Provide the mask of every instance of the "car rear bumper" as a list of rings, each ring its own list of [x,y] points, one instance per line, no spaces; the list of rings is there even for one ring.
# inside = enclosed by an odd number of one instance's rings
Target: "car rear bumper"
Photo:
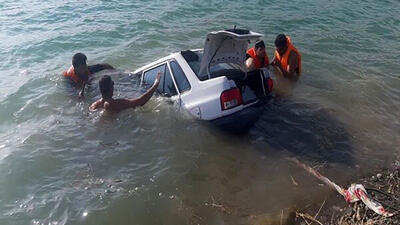
[[[242,110],[229,115],[212,120],[210,122],[225,131],[227,131],[235,133],[242,133],[248,131],[259,118],[264,108],[264,104],[263,104],[259,102]]]

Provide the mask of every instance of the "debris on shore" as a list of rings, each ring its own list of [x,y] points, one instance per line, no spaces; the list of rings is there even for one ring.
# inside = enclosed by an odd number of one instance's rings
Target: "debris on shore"
[[[396,161],[395,162],[392,167],[376,171],[373,175],[363,178],[355,182],[364,185],[369,197],[375,202],[394,214],[390,216],[380,215],[369,208],[360,201],[350,204],[345,201],[338,201],[331,198],[328,204],[324,201],[319,206],[315,205],[309,207],[295,212],[296,216],[294,224],[305,225],[314,224],[333,225],[391,225],[400,224],[400,217],[398,213],[400,212],[400,162]]]

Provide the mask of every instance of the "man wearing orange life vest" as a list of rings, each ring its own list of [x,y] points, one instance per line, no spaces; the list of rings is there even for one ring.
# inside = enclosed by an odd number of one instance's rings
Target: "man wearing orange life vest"
[[[246,55],[246,60],[245,64],[248,71],[252,71],[257,70],[264,68],[269,68],[269,59],[265,49],[265,45],[263,39],[256,42],[254,47],[247,50]],[[271,92],[273,87],[273,82],[271,78],[266,78],[259,73],[256,73],[261,75],[261,77],[257,76],[250,76],[246,78],[247,84],[255,91],[257,95],[267,94]],[[265,87],[263,89],[262,85],[264,83]]]
[[[293,80],[297,80],[301,73],[301,55],[299,51],[295,48],[291,41],[290,37],[283,34],[280,34],[276,37],[275,42],[276,50],[271,65],[276,66],[282,73],[283,77],[289,78]]]
[[[77,85],[81,86],[81,90],[79,94],[82,98],[84,91],[84,89],[88,81],[89,76],[94,73],[107,69],[114,69],[111,65],[104,63],[106,64],[97,64],[89,66],[86,64],[87,58],[83,53],[77,53],[73,56],[72,61],[72,65],[68,70],[63,73],[65,78],[69,79]]]
[[[246,66],[249,71],[250,71],[264,67],[268,67],[269,65],[269,60],[267,54],[265,50],[265,45],[263,40],[260,40],[256,42],[254,47],[249,49],[246,53],[247,60],[246,61]]]

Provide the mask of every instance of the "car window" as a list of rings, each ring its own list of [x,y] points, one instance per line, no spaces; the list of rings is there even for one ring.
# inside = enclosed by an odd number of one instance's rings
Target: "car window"
[[[157,88],[157,93],[161,94],[163,93],[164,85],[165,76],[162,75],[160,81],[160,82]]]
[[[146,84],[152,85],[154,82],[157,74],[160,72],[163,74],[165,70],[166,64],[164,64],[162,65],[149,70],[144,73],[143,82]]]
[[[193,51],[188,50],[186,51],[181,52],[182,55],[189,65],[195,74],[198,76],[199,71],[200,69],[203,53],[203,51],[197,51],[195,52]]]
[[[173,96],[177,94],[177,90],[176,90],[175,86],[171,77],[171,74],[168,68],[168,66],[165,71],[164,77],[164,81],[163,90],[162,94],[169,97]]]
[[[180,93],[182,93],[191,89],[191,87],[187,78],[183,71],[177,62],[173,61],[170,62],[171,69]]]
[[[160,72],[163,74],[164,74],[166,66],[166,64],[162,64],[164,65],[159,66],[147,71],[144,73],[143,82],[145,85],[149,86],[153,84],[155,80],[157,74]],[[157,92],[160,94],[164,93],[163,92],[164,80],[164,76],[162,76],[159,84],[157,88]]]

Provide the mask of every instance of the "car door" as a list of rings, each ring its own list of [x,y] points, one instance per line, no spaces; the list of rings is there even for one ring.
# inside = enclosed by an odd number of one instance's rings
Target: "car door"
[[[178,91],[177,91],[175,83],[173,79],[170,70],[168,65],[167,67],[167,63],[163,63],[163,64],[151,68],[145,71],[144,70],[142,81],[142,86],[148,86],[147,88],[151,86],[154,82],[156,77],[159,72],[162,74],[160,82],[157,88],[157,93],[163,96],[168,97],[173,97],[178,95]]]
[[[172,75],[173,80],[178,91],[178,97],[176,100],[176,104],[175,104],[177,111],[180,111],[182,107],[184,104],[182,96],[182,93],[184,97],[186,93],[191,90],[191,86],[186,76],[186,75],[177,61],[173,59],[168,62],[168,65]]]
[[[171,60],[169,63],[170,68],[173,75],[173,77],[179,92],[179,94],[182,94],[192,89],[189,82],[185,74],[179,64],[175,60]]]

